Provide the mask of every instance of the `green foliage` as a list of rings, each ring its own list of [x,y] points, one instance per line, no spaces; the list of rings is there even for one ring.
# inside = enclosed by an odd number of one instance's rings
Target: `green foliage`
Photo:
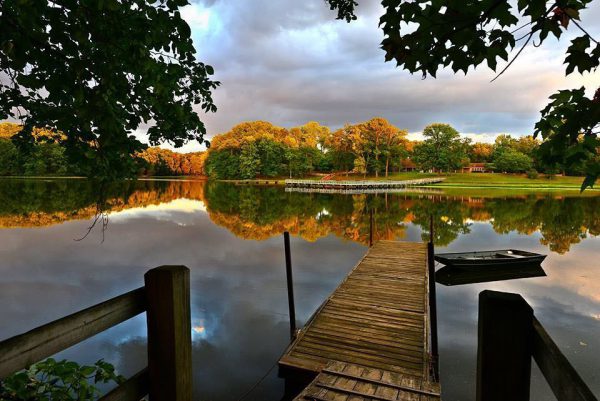
[[[533,162],[530,157],[522,153],[512,149],[507,149],[497,153],[494,157],[494,164],[496,171],[503,172],[514,173],[524,172],[533,169]]]
[[[206,130],[194,108],[198,106],[205,111],[217,111],[210,93],[219,83],[212,80],[213,68],[197,61],[190,28],[181,16],[180,8],[188,4],[186,0],[150,2],[143,0],[122,1],[112,0],[68,1],[56,2],[7,0],[0,2],[0,68],[8,78],[0,83],[0,119],[23,117],[24,128],[18,135],[21,144],[31,143],[33,127],[42,127],[65,133],[64,143],[71,162],[90,166],[84,170],[89,174],[107,178],[118,178],[136,174],[136,164],[131,156],[142,147],[132,134],[143,124],[149,124],[148,134],[151,145],[168,142],[178,147],[191,140],[202,141]]]
[[[600,156],[598,152],[600,145],[598,134],[600,126],[600,87],[592,100],[585,96],[585,87],[575,90],[567,90],[561,91],[551,96],[552,102],[542,110],[542,119],[536,125],[536,133],[550,140],[543,143],[540,149],[541,154],[546,164],[551,165],[561,165],[578,168],[584,167],[587,177],[582,186],[582,190],[593,185],[600,173]]]
[[[5,401],[87,401],[97,400],[102,394],[96,385],[102,383],[122,383],[124,378],[116,374],[114,367],[110,364],[101,360],[90,366],[81,366],[75,362],[63,360],[58,362],[51,358],[31,366],[28,370],[16,373],[0,382],[0,400]]]
[[[252,143],[242,149],[239,158],[239,174],[240,178],[246,179],[250,179],[256,177],[260,171],[261,165],[261,161],[258,156],[258,148],[256,143]]]
[[[581,24],[580,11],[586,8],[593,0],[569,0],[554,2],[543,0],[494,1],[484,0],[444,1],[420,0],[409,1],[382,0],[384,12],[380,19],[384,37],[381,46],[385,53],[386,61],[394,60],[397,65],[411,72],[435,77],[439,69],[449,67],[455,72],[461,71],[465,73],[484,63],[495,72],[499,61],[508,61],[510,53],[515,51],[518,43],[520,48],[497,76],[502,74],[515,60],[530,42],[541,47],[551,34],[559,40],[565,30],[570,29],[579,31],[582,35],[572,39],[565,56],[565,74],[595,72],[600,64],[600,43],[590,36]],[[600,88],[587,88],[596,92],[592,99],[585,95],[585,87],[578,90],[562,90],[550,97],[551,103],[541,111],[541,119],[535,126],[535,135],[545,139],[541,154],[544,164],[562,163],[567,169],[571,166],[584,164],[587,177],[581,190],[592,185],[600,174],[600,139]],[[326,0],[332,9],[338,9],[338,18],[350,21],[355,19],[354,9],[357,4],[354,0]]]
[[[206,162],[205,169],[208,176],[217,179],[233,179],[239,177],[240,165],[240,157],[231,150],[221,150],[217,151],[211,151],[207,157]]]
[[[65,149],[60,145],[52,143],[44,143],[34,146],[30,154],[24,157],[23,168],[25,175],[35,176],[52,175],[60,176],[67,174],[68,168],[67,159],[65,155]]]
[[[527,177],[530,179],[537,179],[539,175],[539,174],[536,169],[531,169],[527,171]]]
[[[0,176],[4,176],[19,175],[19,153],[17,147],[8,139],[0,138]]]
[[[415,147],[413,158],[414,162],[423,170],[451,171],[459,169],[468,163],[467,150],[470,142],[460,139],[459,133],[454,128],[447,124],[436,123],[428,126],[424,129],[423,134],[426,139]]]

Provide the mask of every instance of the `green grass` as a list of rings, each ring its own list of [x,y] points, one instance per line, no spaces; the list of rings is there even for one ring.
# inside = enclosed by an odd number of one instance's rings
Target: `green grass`
[[[463,188],[467,187],[478,188],[509,188],[532,189],[579,189],[584,177],[565,177],[559,176],[548,178],[541,176],[535,179],[530,179],[526,175],[493,173],[463,173],[437,174],[412,172],[392,173],[387,177],[379,177],[367,176],[366,180],[407,180],[440,176],[446,177],[443,183],[435,184],[436,187],[457,188]],[[340,175],[336,179],[361,180],[366,179],[361,175],[354,175],[347,177]]]
[[[436,177],[445,177],[444,182],[432,185],[436,187],[457,190],[461,188],[480,189],[485,192],[493,189],[506,190],[520,190],[526,192],[545,190],[550,191],[562,190],[573,191],[580,189],[584,177],[572,177],[554,176],[550,178],[541,175],[537,178],[531,179],[525,175],[494,173],[458,173],[442,174],[411,172],[391,173],[388,177],[382,176],[377,177],[371,176],[365,177],[359,174],[351,174],[347,176],[343,174],[339,174],[334,177],[335,180],[367,180],[380,181],[391,180],[395,181],[408,180]],[[260,184],[264,181],[279,181],[278,185],[282,185],[287,177],[279,177],[275,178],[262,178],[254,180],[231,180],[232,182],[252,184]],[[321,176],[307,176],[300,179],[319,180]]]
[[[470,174],[449,174],[444,182],[435,186],[450,188],[454,187],[495,188],[534,189],[566,189],[579,190],[584,177],[570,177],[554,176],[550,178],[543,176],[533,179],[531,179],[524,175],[480,173],[472,173]]]

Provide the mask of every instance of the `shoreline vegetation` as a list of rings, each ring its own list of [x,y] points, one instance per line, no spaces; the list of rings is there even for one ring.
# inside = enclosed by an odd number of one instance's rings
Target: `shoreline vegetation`
[[[424,128],[422,141],[412,141],[407,138],[407,131],[396,127],[383,118],[376,118],[334,130],[315,122],[288,129],[276,126],[266,121],[244,122],[232,127],[230,131],[215,136],[209,149],[203,152],[181,153],[157,147],[151,147],[131,155],[137,171],[130,177],[166,179],[188,177],[220,180],[242,184],[283,185],[283,179],[382,180],[406,180],[439,176],[449,177],[438,187],[496,187],[579,189],[583,185],[585,172],[583,167],[559,163],[549,165],[540,158],[541,142],[531,136],[515,137],[499,134],[494,144],[471,142],[448,124],[434,123]],[[14,136],[21,130],[21,126],[11,123],[0,123],[0,176],[24,176],[45,178],[49,176],[88,176],[71,158],[60,142],[64,135],[41,129],[35,131],[35,141],[29,149],[20,147]]]
[[[426,187],[450,190],[462,188],[469,189],[507,189],[535,191],[558,190],[579,191],[584,177],[560,176],[541,176],[534,178],[530,178],[525,175],[519,174],[491,173],[454,173],[446,174],[424,173],[395,173],[385,177],[380,177],[356,175],[347,175],[341,174],[334,176],[331,180],[384,181],[396,181],[435,177],[445,177],[444,182],[426,185]],[[193,176],[182,175],[178,176],[139,176],[137,180],[164,181],[212,181],[243,185],[256,185],[285,186],[285,180],[290,177],[265,177],[239,180],[233,179],[214,179],[204,176]],[[0,176],[0,179],[53,180],[76,179],[86,179],[86,177],[78,176]],[[324,176],[318,176],[297,177],[294,179],[320,180]],[[589,188],[585,191],[596,192],[600,190]]]

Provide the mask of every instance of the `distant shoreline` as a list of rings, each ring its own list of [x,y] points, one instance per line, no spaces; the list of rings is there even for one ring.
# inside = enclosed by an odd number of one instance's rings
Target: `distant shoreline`
[[[579,191],[584,177],[559,176],[548,178],[544,177],[528,178],[523,175],[518,175],[498,173],[462,173],[442,174],[420,173],[395,173],[387,177],[340,176],[343,180],[364,180],[371,181],[404,180],[442,176],[447,179],[441,183],[426,185],[431,188],[450,189],[494,189],[540,191]],[[180,181],[184,182],[199,181],[212,181],[230,183],[238,185],[285,186],[286,177],[246,179],[222,179],[214,180],[204,176],[144,176],[137,179],[143,181],[153,180],[158,181]],[[85,179],[87,177],[75,176],[0,176],[1,179],[48,180]],[[308,176],[301,179],[320,180],[320,176]],[[585,191],[598,191],[599,189],[589,188]]]

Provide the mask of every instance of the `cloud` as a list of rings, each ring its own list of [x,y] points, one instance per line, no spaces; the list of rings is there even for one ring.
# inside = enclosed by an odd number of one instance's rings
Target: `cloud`
[[[209,138],[230,128],[241,121],[263,119],[288,128],[312,120],[335,127],[380,116],[411,132],[417,132],[431,122],[448,122],[462,132],[481,135],[489,141],[489,133],[506,132],[517,135],[530,134],[548,97],[557,90],[585,85],[592,87],[600,86],[599,74],[575,75],[565,79],[563,61],[568,39],[579,35],[578,31],[567,32],[559,43],[551,39],[541,48],[528,47],[523,54],[500,79],[490,84],[495,73],[482,67],[466,76],[445,71],[436,79],[423,79],[384,62],[384,53],[378,48],[383,35],[378,26],[381,6],[373,2],[359,1],[358,20],[349,24],[335,19],[336,14],[321,0],[291,1],[203,0],[186,7],[183,14],[190,24],[200,59],[214,66],[222,86],[215,91],[214,97],[219,109],[217,113],[202,115],[208,130]],[[582,14],[583,23],[592,35],[600,35],[600,4],[594,4]],[[197,144],[189,144],[183,150],[195,150],[201,147]]]

